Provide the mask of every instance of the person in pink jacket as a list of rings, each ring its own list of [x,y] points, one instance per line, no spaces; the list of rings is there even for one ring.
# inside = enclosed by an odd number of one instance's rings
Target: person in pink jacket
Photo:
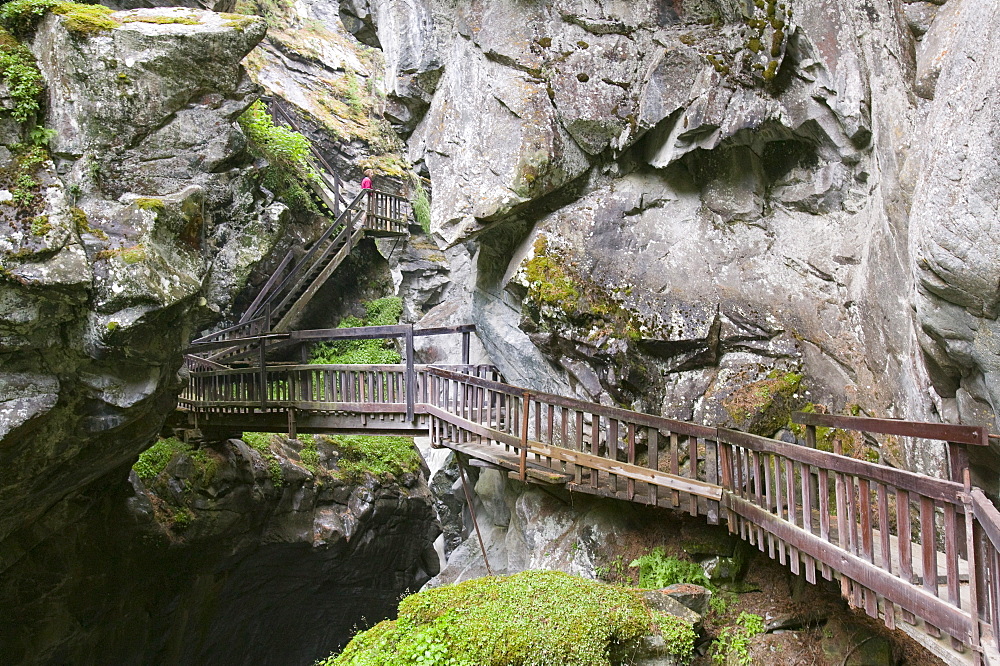
[[[364,171],[364,177],[361,182],[361,188],[364,190],[370,190],[373,188],[372,177],[374,174],[373,170],[369,169]]]

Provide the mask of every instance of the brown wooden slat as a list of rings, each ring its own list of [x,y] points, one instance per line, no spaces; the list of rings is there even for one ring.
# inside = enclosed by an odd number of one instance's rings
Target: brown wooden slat
[[[875,433],[931,439],[977,445],[987,445],[988,433],[984,427],[926,422],[920,422],[812,413],[794,412],[791,417],[794,423]]]

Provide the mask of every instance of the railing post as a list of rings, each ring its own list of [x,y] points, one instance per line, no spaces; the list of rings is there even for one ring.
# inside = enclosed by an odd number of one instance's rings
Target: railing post
[[[413,325],[410,324],[405,334],[406,374],[405,380],[406,402],[407,410],[406,417],[409,422],[414,422],[414,405],[415,381],[414,358]]]
[[[266,340],[260,338],[259,359],[260,408],[267,409],[267,392],[266,347]]]
[[[462,333],[462,365],[469,365],[470,361],[470,340],[471,334],[467,331]]]
[[[341,181],[338,173],[334,173],[334,208],[333,212],[335,220],[339,216],[340,212],[340,191]]]
[[[527,477],[526,471],[527,459],[527,450],[530,398],[530,392],[524,391],[522,395],[522,407],[521,438],[519,456],[519,481],[526,482]]]

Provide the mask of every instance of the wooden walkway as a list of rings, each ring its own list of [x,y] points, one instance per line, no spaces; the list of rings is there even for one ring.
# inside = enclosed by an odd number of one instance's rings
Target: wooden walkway
[[[730,430],[668,419],[512,386],[502,381],[494,367],[468,365],[468,327],[422,331],[402,326],[287,333],[278,342],[350,337],[404,337],[408,363],[384,366],[268,365],[265,351],[276,335],[241,341],[258,345],[259,367],[194,369],[180,403],[194,426],[217,435],[244,431],[427,434],[435,447],[446,447],[508,472],[522,481],[564,485],[568,490],[679,510],[719,523],[808,580],[838,580],[846,600],[889,625],[907,631],[948,663],[1000,664],[995,642],[1000,631],[1000,513],[969,481],[967,447],[986,444],[984,428],[796,413],[812,444],[818,427],[836,427],[868,433],[920,437],[949,443],[951,478],[938,479],[832,453]],[[456,366],[425,366],[412,363],[414,336],[462,332],[466,339],[464,363]]]

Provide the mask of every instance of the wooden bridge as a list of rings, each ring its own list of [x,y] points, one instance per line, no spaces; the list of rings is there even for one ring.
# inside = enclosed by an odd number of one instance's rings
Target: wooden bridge
[[[813,583],[820,577],[838,581],[847,600],[889,626],[903,629],[948,663],[1000,664],[996,641],[1000,628],[1000,514],[982,492],[970,484],[967,447],[986,445],[988,432],[980,427],[797,413],[793,419],[805,427],[807,446],[615,408],[506,384],[494,367],[468,364],[468,339],[473,327],[422,330],[399,326],[276,333],[244,339],[194,344],[192,351],[223,344],[255,347],[257,367],[194,369],[180,402],[192,424],[208,436],[223,437],[247,430],[295,433],[352,432],[428,435],[434,447],[446,447],[500,469],[523,481],[563,485],[569,490],[684,511],[719,523]],[[950,459],[950,478],[935,478],[815,449],[817,427],[946,441]],[[402,337],[406,363],[374,366],[268,364],[268,348],[325,339]],[[465,341],[461,365],[429,366],[413,363],[413,337],[461,333]]]

